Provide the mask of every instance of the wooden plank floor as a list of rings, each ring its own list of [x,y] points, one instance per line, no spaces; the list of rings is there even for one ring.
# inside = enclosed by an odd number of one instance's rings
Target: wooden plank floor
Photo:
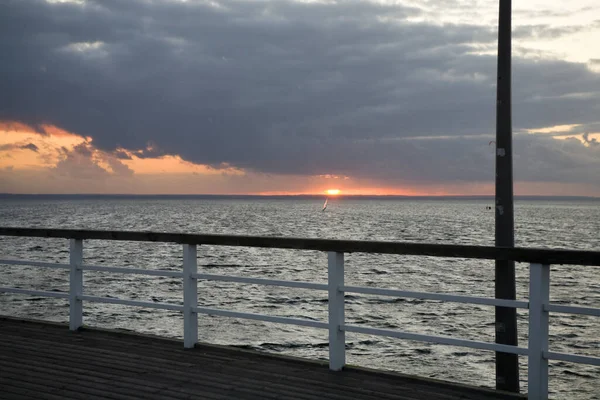
[[[355,368],[348,368],[341,372],[332,372],[322,363],[216,346],[200,345],[193,349],[184,349],[181,342],[167,339],[126,333],[87,329],[70,333],[65,325],[19,320],[0,317],[0,398],[5,399],[206,399],[320,399],[343,400],[349,399],[376,400],[394,399],[399,400],[507,399],[522,398],[486,390],[399,375]]]

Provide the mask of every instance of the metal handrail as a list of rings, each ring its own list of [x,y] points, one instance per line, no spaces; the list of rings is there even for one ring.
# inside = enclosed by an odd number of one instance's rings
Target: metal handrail
[[[600,266],[600,251],[568,250],[564,249],[512,248],[485,246],[423,243],[326,239],[230,235],[175,233],[156,232],[60,229],[0,227],[0,236],[15,236],[30,237],[124,241],[155,242],[186,244],[289,249],[304,250],[330,251],[342,253],[368,253],[410,255],[458,258],[468,258],[498,260],[512,260],[517,262],[551,264],[565,264],[595,266]]]
[[[176,311],[182,312],[184,321],[184,348],[194,347],[198,340],[198,314],[214,315],[328,329],[329,333],[329,364],[331,370],[341,370],[345,364],[345,332],[352,332],[524,355],[528,357],[529,399],[548,399],[548,360],[559,360],[600,366],[600,358],[554,352],[548,350],[549,312],[600,316],[600,309],[594,308],[551,304],[549,300],[550,280],[550,260],[561,260],[557,263],[600,266],[600,252],[519,248],[512,249],[474,246],[339,240],[283,238],[225,235],[202,235],[171,233],[15,228],[0,228],[0,236],[19,236],[65,238],[70,239],[70,264],[51,263],[35,261],[0,259],[0,264],[70,269],[69,293],[0,287],[0,292],[69,299],[69,328],[77,331],[83,324],[83,301],[98,302]],[[522,301],[447,294],[409,291],[344,285],[344,252],[358,252],[489,259],[511,259],[517,261],[539,260],[530,264],[529,301]],[[529,339],[528,348],[440,336],[428,335],[347,324],[344,315],[344,293],[417,298],[421,299],[529,309]],[[197,273],[197,244],[313,250],[328,251],[328,284]],[[212,280],[328,291],[328,322],[226,310],[198,306],[198,280]],[[83,265],[83,239],[170,242],[183,244],[183,272],[122,267]],[[83,291],[83,274],[86,270],[125,274],[136,274],[183,279],[183,304],[151,302],[85,295]]]

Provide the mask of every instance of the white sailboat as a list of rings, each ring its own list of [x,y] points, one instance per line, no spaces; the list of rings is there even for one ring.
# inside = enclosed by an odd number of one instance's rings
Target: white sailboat
[[[326,211],[325,210],[327,207],[328,201],[327,197],[323,206],[322,211]]]

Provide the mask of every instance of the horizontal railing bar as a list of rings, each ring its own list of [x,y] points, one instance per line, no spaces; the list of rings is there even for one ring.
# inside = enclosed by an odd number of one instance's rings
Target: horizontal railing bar
[[[177,311],[183,311],[183,305],[178,305],[165,303],[153,302],[147,302],[128,300],[112,298],[95,296],[86,295],[77,296],[77,299],[85,301],[123,305],[140,307],[149,308],[170,310]]]
[[[0,292],[20,294],[25,294],[43,297],[62,298],[68,298],[70,294],[63,292],[42,291],[25,289],[18,288],[0,287]]]
[[[598,366],[600,366],[600,358],[598,357],[585,356],[569,354],[556,352],[544,352],[544,357],[550,360],[557,360],[570,362]]]
[[[598,308],[583,307],[575,306],[567,306],[561,305],[551,304],[545,308],[550,312],[555,312],[569,314],[585,315],[594,316],[600,316],[600,309]]]
[[[321,284],[308,282],[275,280],[268,279],[233,276],[228,276],[209,274],[193,274],[192,276],[197,279],[232,282],[253,284],[268,285],[287,287],[320,290],[328,290],[327,284]]]
[[[589,265],[600,266],[600,252],[594,251],[551,249],[517,248],[465,245],[372,241],[270,237],[174,233],[152,232],[118,231],[84,230],[29,228],[0,227],[0,235],[11,236],[107,240],[157,242],[208,245],[254,247],[325,251],[391,254],[499,260],[511,260],[531,263]]]
[[[83,270],[87,270],[113,273],[134,274],[154,276],[168,277],[172,277],[179,278],[183,277],[183,273],[178,271],[156,270],[150,270],[122,267],[97,266],[93,265],[82,265],[81,268]]]
[[[328,324],[324,322],[286,317],[273,316],[261,314],[238,312],[218,309],[201,307],[197,307],[193,309],[196,313],[203,314],[236,318],[255,320],[269,322],[303,326],[324,329],[328,329]]]
[[[529,306],[529,302],[511,300],[486,298],[435,293],[407,291],[392,289],[371,288],[354,286],[345,286],[341,289],[347,293],[355,293],[376,295],[398,297],[402,297],[453,302],[485,305],[527,309]]]
[[[0,259],[0,264],[9,265],[18,265],[29,266],[42,267],[62,269],[70,269],[70,264],[52,263],[35,261],[23,260]]]
[[[496,351],[513,354],[528,355],[528,349],[514,346],[505,345],[482,342],[464,339],[457,339],[453,338],[410,333],[392,330],[367,327],[363,327],[352,325],[345,325],[343,330],[350,332],[381,336],[393,337],[403,339],[441,344],[471,348],[485,350]]]

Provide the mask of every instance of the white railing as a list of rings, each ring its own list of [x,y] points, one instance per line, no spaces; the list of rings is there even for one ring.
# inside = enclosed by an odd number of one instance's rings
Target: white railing
[[[522,301],[365,287],[344,285],[344,252],[328,251],[328,283],[324,284],[198,273],[197,244],[183,244],[183,272],[88,265],[83,264],[83,239],[70,239],[70,264],[62,264],[31,261],[0,259],[0,264],[70,269],[69,293],[54,292],[5,287],[0,287],[0,292],[33,295],[68,299],[70,304],[69,325],[70,330],[76,330],[83,326],[83,302],[85,301],[179,311],[183,313],[184,327],[184,348],[192,348],[198,341],[198,314],[204,314],[255,320],[325,329],[329,330],[329,368],[337,372],[345,366],[345,333],[350,332],[434,343],[528,356],[528,399],[548,399],[548,360],[559,360],[600,366],[600,358],[548,351],[549,312],[554,312],[594,316],[600,316],[600,309],[586,307],[555,305],[549,302],[550,282],[550,264],[530,263],[529,301]],[[527,348],[500,344],[352,325],[346,323],[344,299],[346,293],[354,293],[383,296],[402,297],[525,309],[529,309],[529,336]],[[326,291],[328,292],[328,322],[225,310],[198,306],[198,280],[209,280],[268,285]],[[183,305],[154,302],[147,302],[86,295],[83,289],[83,274],[85,270],[127,274],[135,274],[179,278],[183,278]],[[600,259],[595,252],[586,263],[594,266]],[[244,246],[243,242],[236,245]]]

